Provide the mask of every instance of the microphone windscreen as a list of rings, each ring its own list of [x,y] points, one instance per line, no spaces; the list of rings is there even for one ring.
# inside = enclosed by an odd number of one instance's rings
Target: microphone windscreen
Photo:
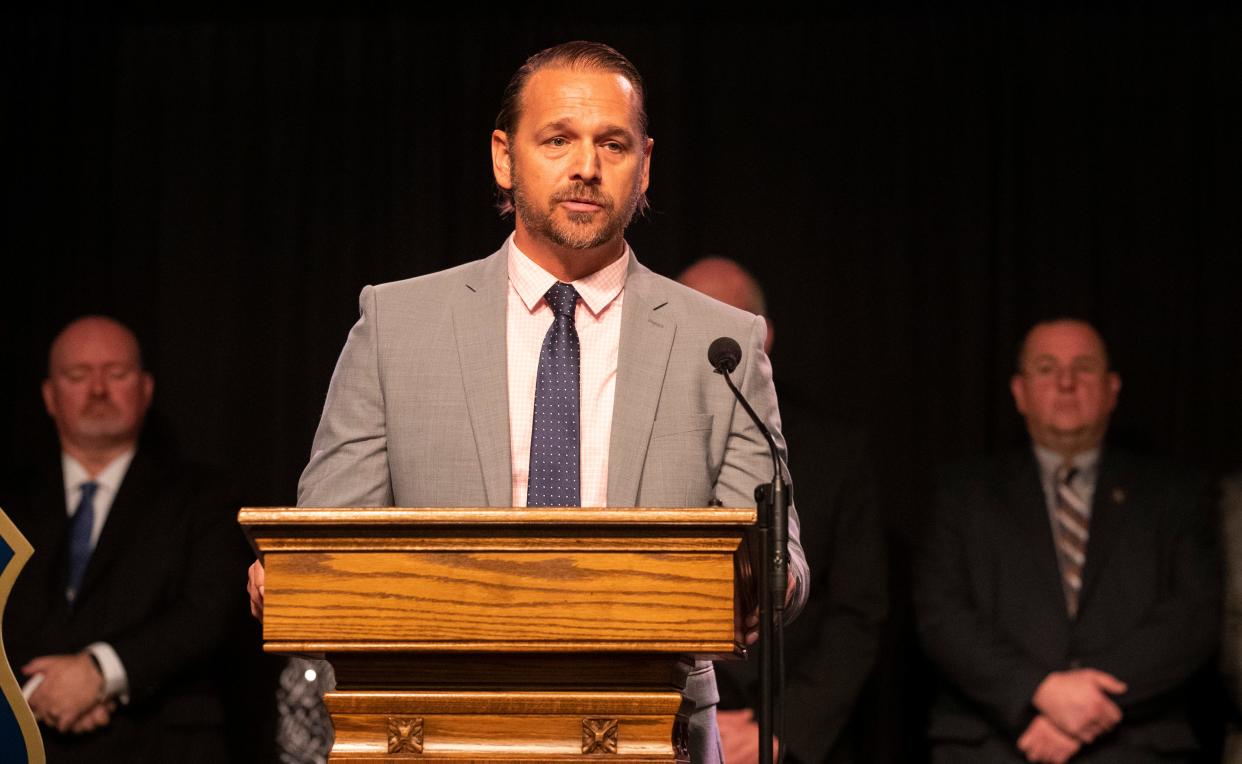
[[[732,373],[740,362],[742,355],[741,348],[737,341],[730,337],[725,336],[714,340],[708,348],[708,359],[714,369],[718,371],[723,370]]]

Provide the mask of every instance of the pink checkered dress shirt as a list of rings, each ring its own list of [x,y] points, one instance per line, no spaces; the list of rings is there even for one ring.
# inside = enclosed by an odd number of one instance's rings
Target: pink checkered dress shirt
[[[607,505],[608,453],[612,419],[625,280],[631,252],[627,244],[624,255],[593,274],[572,283],[580,296],[575,313],[575,324],[580,343],[580,481],[582,506],[599,507]],[[526,506],[531,439],[537,371],[542,343],[554,317],[543,296],[557,280],[518,249],[511,236],[508,244],[507,359],[512,470],[512,496],[515,506]]]

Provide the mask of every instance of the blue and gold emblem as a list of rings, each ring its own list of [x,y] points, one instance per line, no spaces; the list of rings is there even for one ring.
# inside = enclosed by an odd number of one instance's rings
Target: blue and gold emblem
[[[5,653],[2,639],[0,639],[0,693],[4,697],[0,708],[0,762],[19,764],[42,764],[45,760],[43,747],[36,720],[11,669]],[[12,588],[20,571],[32,555],[33,548],[0,508],[0,619]]]

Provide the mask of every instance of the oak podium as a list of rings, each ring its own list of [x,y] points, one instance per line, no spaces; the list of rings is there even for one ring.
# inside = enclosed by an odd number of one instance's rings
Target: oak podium
[[[263,633],[266,652],[325,655],[335,669],[338,687],[324,698],[337,733],[330,761],[559,761],[688,762],[686,717],[681,694],[694,656],[712,659],[743,655],[739,615],[754,608],[746,536],[755,521],[755,509],[711,508],[608,508],[379,508],[247,508],[238,515],[266,569]]]

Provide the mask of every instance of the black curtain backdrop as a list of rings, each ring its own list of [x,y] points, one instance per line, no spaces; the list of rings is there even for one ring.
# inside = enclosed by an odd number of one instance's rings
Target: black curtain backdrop
[[[653,137],[652,210],[628,235],[642,262],[670,276],[704,254],[727,254],[753,270],[768,291],[778,377],[819,393],[833,414],[870,430],[901,600],[905,553],[920,524],[932,466],[966,454],[1021,443],[1025,433],[1006,390],[1017,342],[1033,320],[1067,314],[1090,317],[1109,339],[1124,385],[1113,429],[1118,440],[1217,472],[1242,464],[1242,318],[1239,302],[1242,189],[1242,17],[1236,10],[1169,3],[1121,10],[848,10],[798,17],[772,9],[752,16],[640,15],[631,9],[594,17],[510,10],[424,13],[397,5],[358,10],[106,10],[76,7],[8,15],[0,43],[5,181],[0,439],[8,462],[55,443],[38,395],[49,341],[66,321],[90,311],[113,314],[138,330],[157,381],[155,420],[191,457],[227,469],[247,505],[292,504],[336,356],[356,315],[360,287],[452,266],[494,252],[512,226],[495,214],[487,146],[502,87],[527,54],[566,39],[602,39],[630,56],[647,78]],[[887,691],[901,696],[907,617],[898,605]],[[918,730],[920,708],[907,701],[894,729]],[[897,758],[900,735],[888,735],[877,750]],[[814,468],[814,455],[793,453],[793,471]]]

